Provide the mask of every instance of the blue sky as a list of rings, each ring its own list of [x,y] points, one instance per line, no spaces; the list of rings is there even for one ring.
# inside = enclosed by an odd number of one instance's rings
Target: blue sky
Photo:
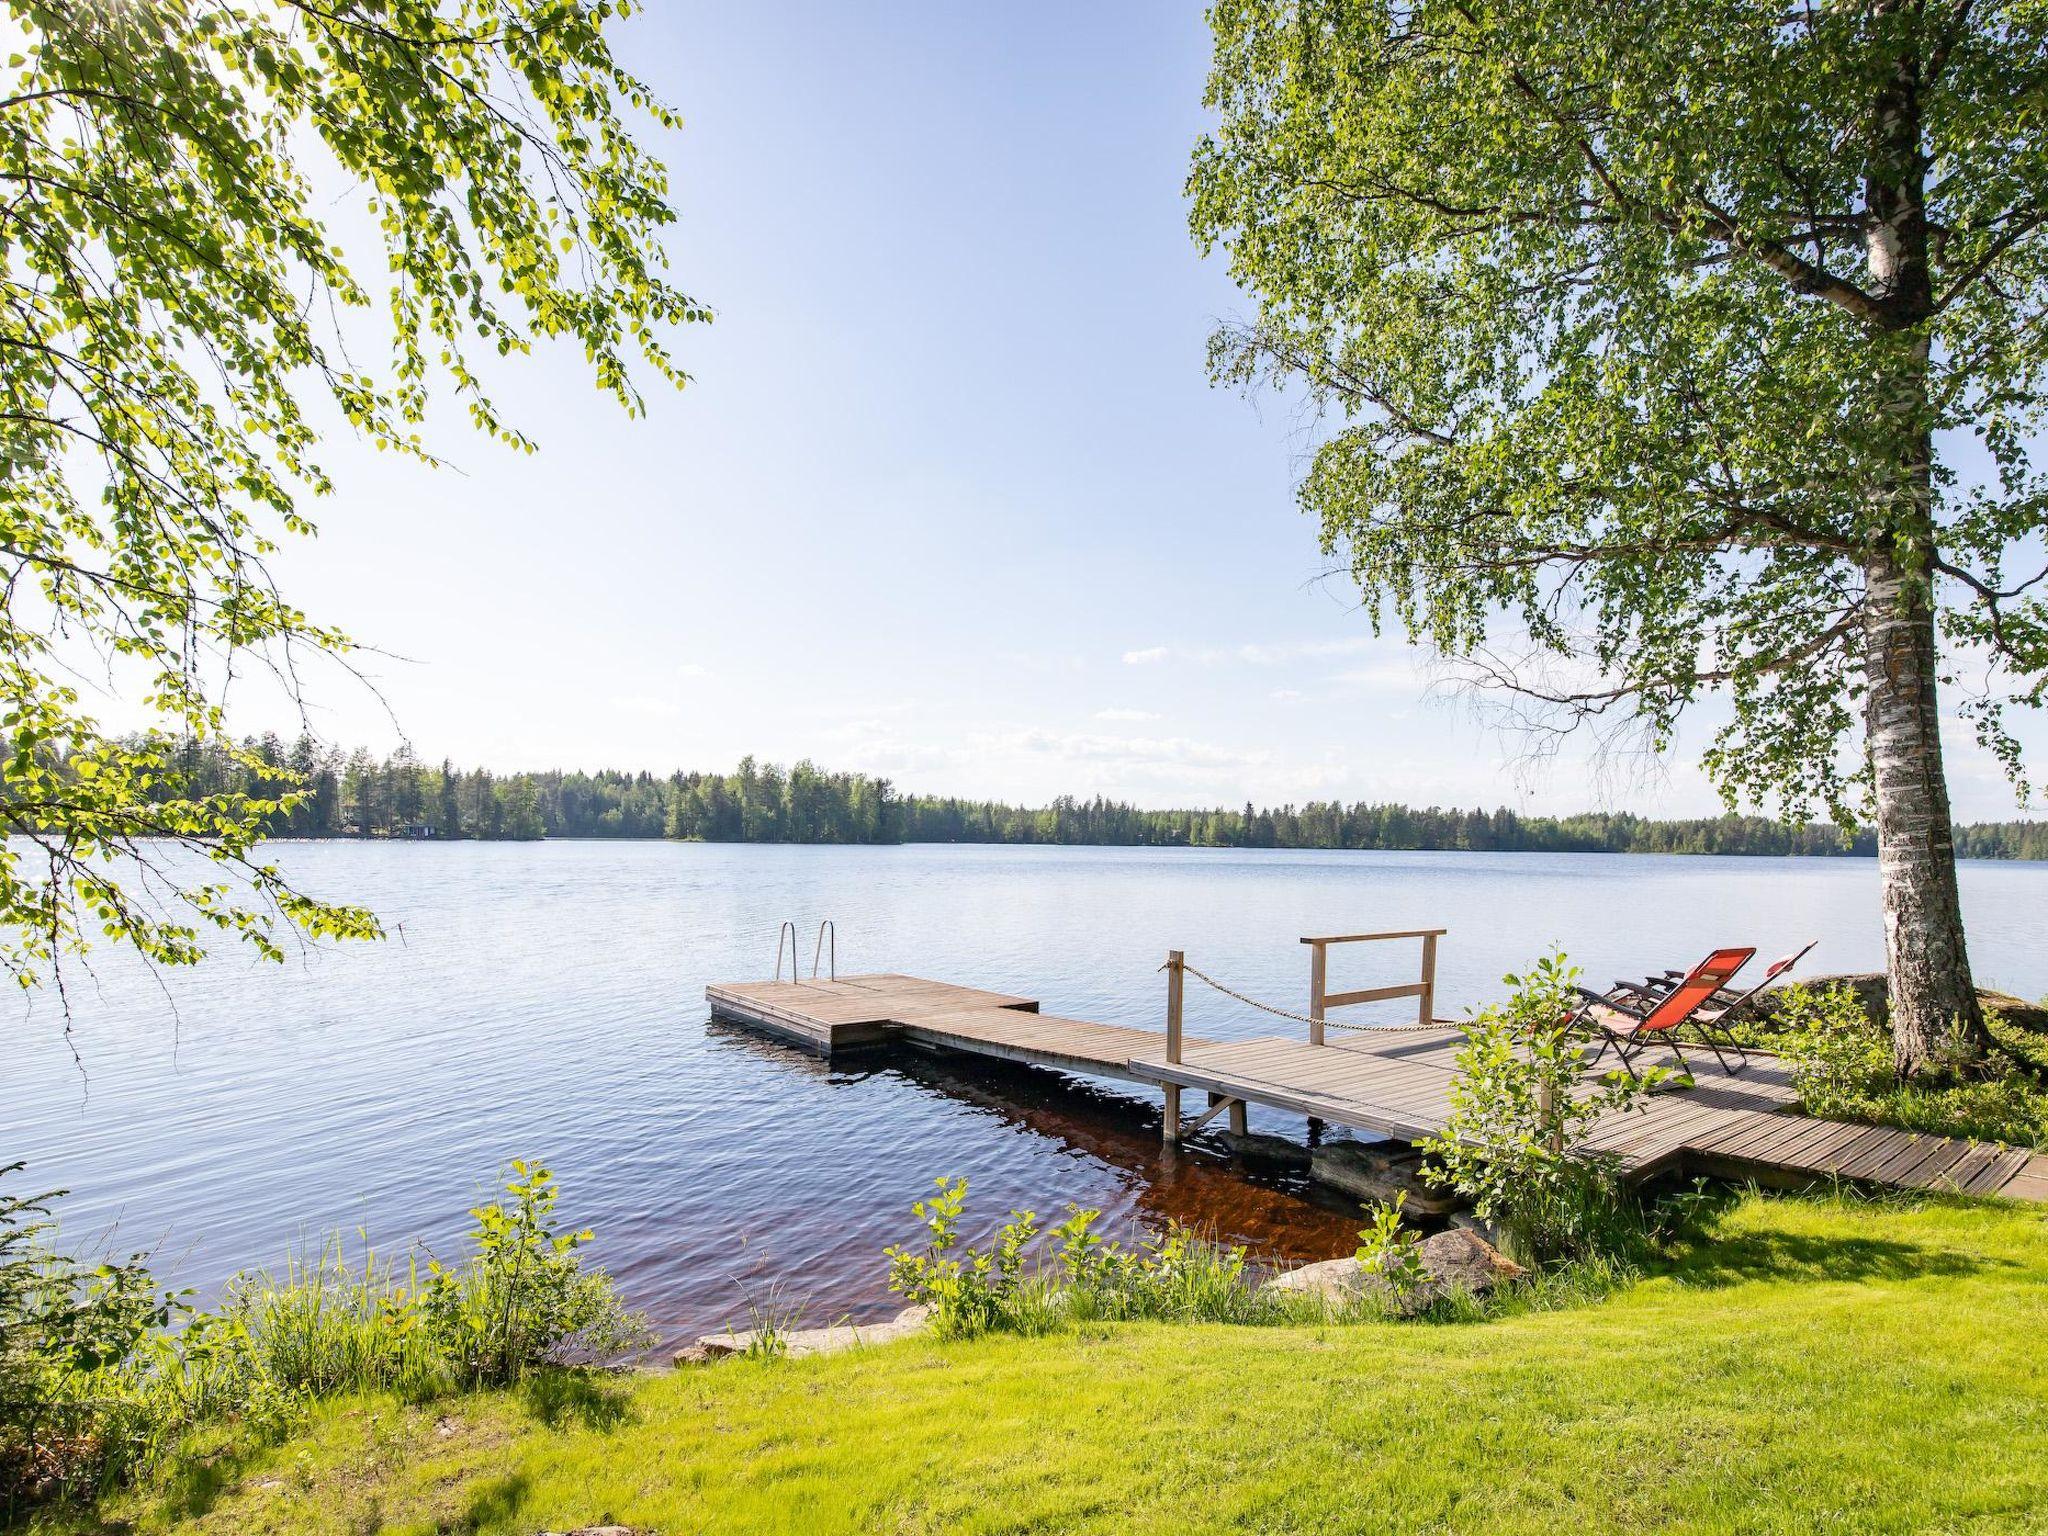
[[[1602,777],[1570,754],[1535,776],[1513,766],[1517,750],[1426,693],[1423,671],[1396,640],[1375,641],[1292,500],[1311,430],[1283,401],[1250,402],[1206,383],[1203,345],[1215,321],[1246,306],[1188,238],[1181,187],[1201,112],[1208,44],[1198,5],[698,5],[663,0],[620,32],[620,47],[687,121],[657,141],[675,178],[674,272],[719,318],[676,339],[694,384],[630,422],[589,387],[572,356],[543,354],[498,377],[499,397],[542,448],[526,459],[466,435],[457,412],[443,413],[433,442],[456,469],[428,472],[337,442],[327,456],[341,491],[316,511],[323,537],[280,560],[288,590],[311,612],[390,652],[369,665],[400,726],[422,754],[496,766],[727,767],[744,753],[882,773],[913,789],[1029,799],[1099,791],[1153,805],[1340,797],[1694,813],[1716,805],[1692,761],[1702,734],[1658,771]],[[324,733],[388,747],[397,735],[375,698],[334,677],[318,690]],[[1958,752],[1955,791],[1963,815],[2008,815],[2011,799],[1980,754]],[[271,705],[251,693],[241,723],[271,724]]]

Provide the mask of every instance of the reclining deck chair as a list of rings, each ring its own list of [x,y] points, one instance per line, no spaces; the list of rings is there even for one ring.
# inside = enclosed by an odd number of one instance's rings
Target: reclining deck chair
[[[1755,953],[1753,947],[1716,950],[1662,994],[1624,981],[1604,995],[1582,987],[1577,989],[1585,1001],[1574,1018],[1600,1035],[1600,1047],[1588,1065],[1596,1064],[1611,1046],[1632,1079],[1638,1077],[1633,1058],[1652,1042],[1667,1044],[1689,1076],[1692,1070],[1674,1036],[1678,1026],[1689,1022],[1701,1027],[1704,1038],[1725,1071],[1734,1072],[1714,1035],[1718,1031],[1746,1062],[1740,1047],[1719,1023],[1735,1004],[1721,1005],[1714,1000]]]
[[[1758,980],[1740,991],[1724,986],[1713,994],[1709,1007],[1690,1021],[1712,1047],[1716,1036],[1747,1066],[1748,1053],[1729,1027],[1730,1020],[1770,985],[1797,965],[1818,943],[1812,939],[1797,950],[1772,962]],[[1642,986],[1618,980],[1615,989],[1633,991],[1652,1001],[1663,998],[1686,978],[1687,973],[1668,969],[1659,976],[1648,978]]]

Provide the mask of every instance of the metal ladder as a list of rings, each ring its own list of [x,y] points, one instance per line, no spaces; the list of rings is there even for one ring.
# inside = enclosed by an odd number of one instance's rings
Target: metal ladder
[[[799,970],[798,932],[794,921],[784,921],[779,928],[774,980],[782,981],[783,957],[786,945],[789,960],[789,979],[792,984],[800,982]],[[829,959],[828,979],[836,982],[836,926],[833,920],[825,919],[819,925],[810,980],[818,980],[821,961]]]

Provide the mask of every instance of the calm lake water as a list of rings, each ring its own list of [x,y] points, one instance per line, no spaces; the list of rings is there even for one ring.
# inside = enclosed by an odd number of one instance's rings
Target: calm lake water
[[[889,1311],[880,1249],[915,1234],[907,1209],[940,1173],[967,1175],[978,1227],[1020,1204],[1054,1216],[1071,1200],[1141,1223],[1195,1220],[1273,1257],[1326,1257],[1352,1247],[1356,1210],[1287,1179],[1257,1179],[1200,1147],[1163,1160],[1153,1097],[1042,1072],[895,1048],[833,1065],[707,1019],[704,985],[770,973],[778,923],[795,920],[808,953],[819,918],[837,919],[840,972],[898,970],[1034,996],[1058,1014],[1159,1028],[1168,948],[1242,989],[1299,1011],[1307,999],[1306,934],[1445,925],[1438,1011],[1455,1014],[1497,992],[1498,976],[1557,942],[1595,981],[1689,962],[1716,943],[1755,944],[1766,958],[1817,937],[1813,971],[1877,969],[1881,948],[1875,861],[979,847],[816,848],[560,842],[534,845],[290,844],[275,853],[308,889],[373,904],[394,932],[386,945],[315,951],[281,969],[230,958],[160,981],[118,955],[102,957],[97,985],[76,985],[69,1043],[51,997],[9,1020],[0,1053],[0,1161],[29,1160],[15,1187],[68,1186],[64,1232],[74,1247],[155,1248],[167,1277],[202,1290],[335,1231],[364,1232],[383,1250],[450,1249],[508,1158],[541,1158],[560,1175],[566,1217],[597,1230],[595,1252],[670,1337],[730,1321],[773,1282],[831,1316]],[[2030,997],[2048,993],[2048,866],[1971,864],[1962,881],[1978,980]],[[1189,1030],[1214,1038],[1293,1032],[1191,983]],[[1412,980],[1412,945],[1340,950],[1332,987]],[[1275,1117],[1263,1127],[1300,1138],[1302,1122]]]

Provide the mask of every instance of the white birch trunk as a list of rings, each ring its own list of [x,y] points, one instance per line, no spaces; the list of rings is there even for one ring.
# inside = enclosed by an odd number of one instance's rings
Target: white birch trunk
[[[1877,556],[1868,564],[1865,617],[1866,735],[1874,782],[1891,1023],[1896,1066],[1909,1076],[1962,1047],[1974,1053],[1982,1044],[1982,1020],[1969,966],[1960,905],[1937,700],[1937,654],[1933,617],[1925,583],[1888,556]]]

